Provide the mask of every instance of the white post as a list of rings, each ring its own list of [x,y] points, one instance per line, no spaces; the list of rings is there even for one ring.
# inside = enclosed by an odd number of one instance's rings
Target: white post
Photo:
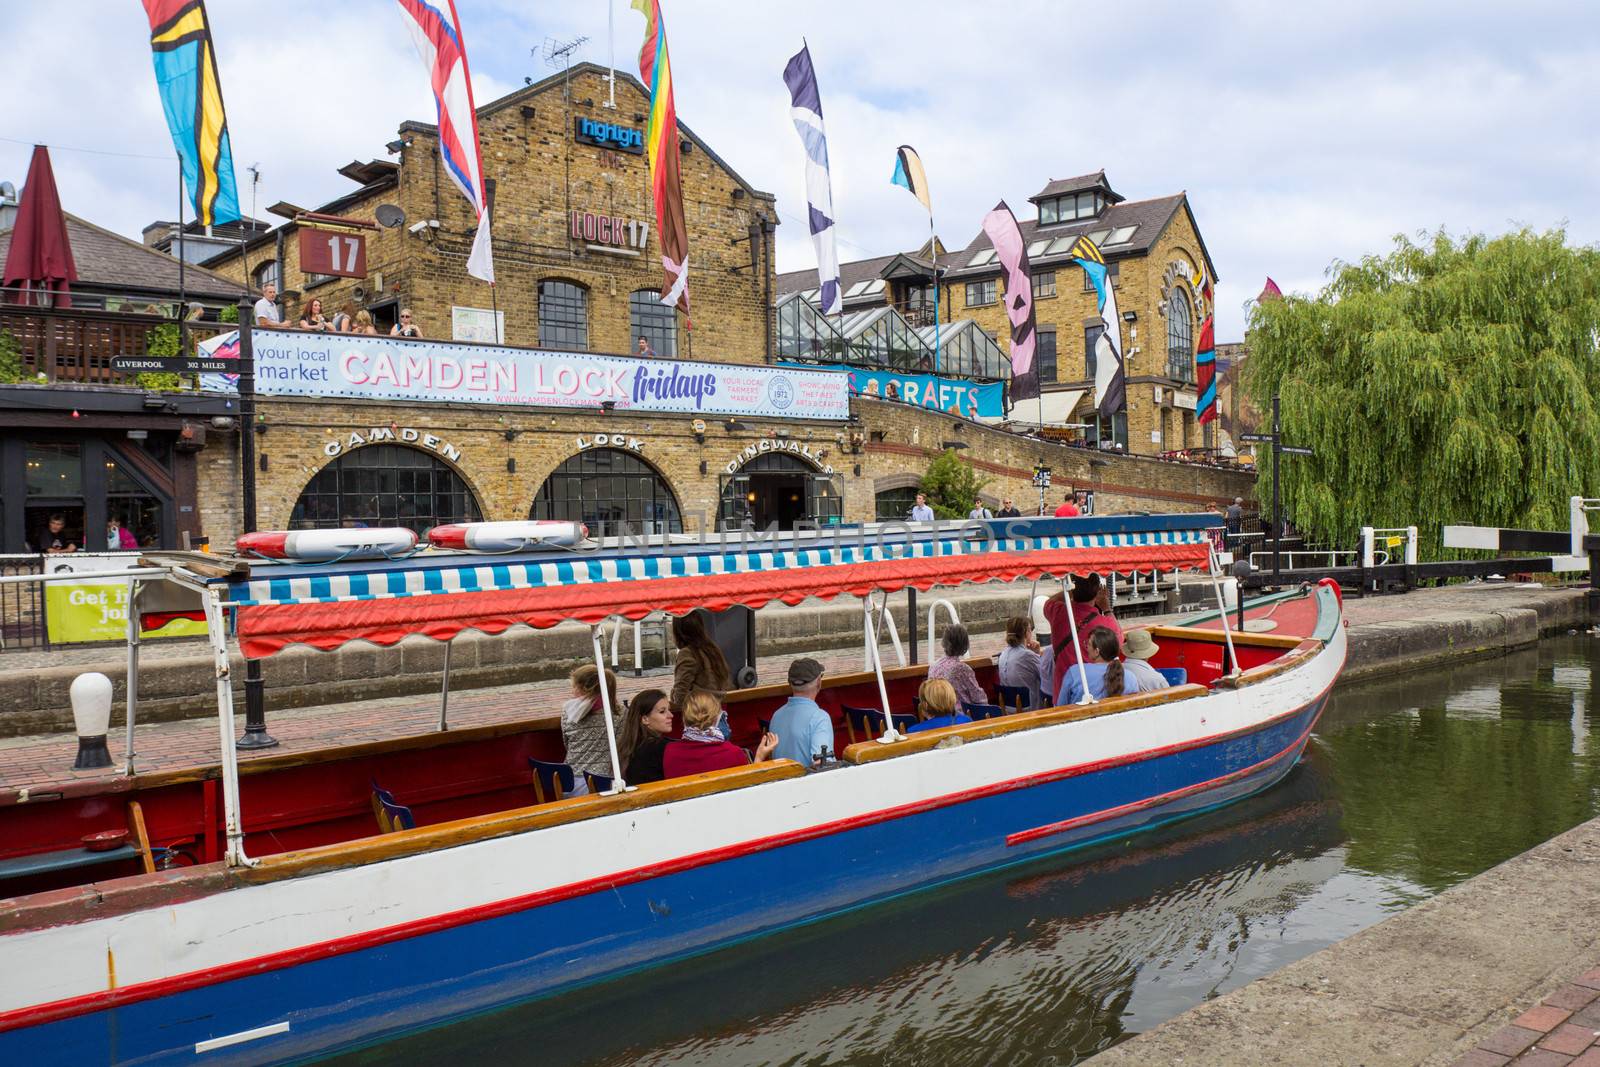
[[[225,861],[229,866],[256,866],[244,853],[240,804],[231,672],[223,610],[219,593],[210,590],[202,598],[215,665],[221,756],[220,770],[222,782],[226,844]]]
[[[453,642],[447,639],[445,646],[442,676],[441,697],[439,720],[438,728],[441,733],[447,731],[447,715]]]
[[[139,656],[139,643],[141,626],[138,605],[139,581],[138,577],[128,577],[127,629],[126,710],[125,776],[132,776],[135,753],[135,726],[137,703]]]
[[[881,743],[892,743],[902,739],[896,728],[887,694],[887,690],[878,649],[877,638],[872,619],[872,598],[870,594],[865,601],[864,621],[865,639],[871,655],[871,665],[875,675],[886,723],[886,732],[877,740]]]
[[[642,675],[642,620],[633,620],[633,637],[634,667],[635,677]]]
[[[614,43],[614,0],[608,0],[608,36],[609,70],[608,76],[609,96],[606,108],[615,111],[615,66]]]
[[[613,668],[618,667],[619,647],[620,634],[625,620],[617,617],[611,633],[611,642],[610,661]]]
[[[606,795],[624,792],[628,789],[623,775],[618,752],[609,688],[605,683],[606,667],[601,642],[601,625],[596,625],[591,627],[594,660],[598,670],[601,695],[601,708],[604,718],[610,759],[613,771],[613,787]]]
[[[1574,557],[1585,557],[1584,540],[1589,531],[1586,510],[1586,499],[1581,496],[1571,496],[1570,501],[1570,554]]]
[[[1233,642],[1229,621],[1229,614],[1224,595],[1218,579],[1219,570],[1214,550],[1208,547],[1208,572],[1218,601],[1221,622],[1230,663],[1232,664],[1232,677],[1242,673]],[[1238,594],[1242,599],[1242,589]]]
[[[1414,566],[1418,564],[1418,528],[1414,525],[1406,527],[1407,541],[1404,557],[1405,565]]]
[[[1072,607],[1073,602],[1071,594],[1072,578],[1069,574],[1063,584],[1064,605],[1066,609],[1068,625],[1077,659],[1083,693],[1078,703],[1084,705],[1094,703],[1095,699],[1090,692],[1090,686],[1082,651],[1075,614]],[[1061,680],[1055,680],[1055,684],[1059,687]]]
[[[1370,568],[1374,566],[1375,560],[1375,532],[1372,526],[1363,526],[1360,531],[1362,550],[1362,568]]]

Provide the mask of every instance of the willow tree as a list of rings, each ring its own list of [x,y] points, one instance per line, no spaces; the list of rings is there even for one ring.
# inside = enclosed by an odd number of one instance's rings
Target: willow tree
[[[1315,457],[1289,457],[1281,470],[1285,512],[1298,528],[1320,539],[1353,545],[1360,526],[1418,527],[1425,555],[1438,556],[1443,524],[1565,529],[1570,495],[1600,496],[1600,251],[1567,246],[1563,231],[1537,234],[1526,230],[1496,238],[1471,236],[1457,242],[1442,231],[1421,245],[1399,236],[1391,253],[1329,268],[1331,280],[1314,300],[1294,297],[1258,305],[1250,317],[1245,383],[1254,402],[1264,412],[1280,393],[1284,441],[1315,448]],[[1268,455],[1261,469],[1261,500],[1272,472]]]

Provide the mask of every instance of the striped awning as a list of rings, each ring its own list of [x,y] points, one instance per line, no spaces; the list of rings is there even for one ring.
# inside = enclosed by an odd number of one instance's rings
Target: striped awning
[[[637,619],[657,610],[679,615],[699,606],[712,610],[851,595],[1070,572],[1189,567],[1204,564],[1208,540],[1204,529],[1219,522],[1215,516],[1161,516],[1120,519],[1032,520],[1028,537],[1007,537],[1004,521],[930,532],[891,528],[783,538],[776,547],[740,552],[737,533],[728,542],[627,551],[619,548],[497,557],[460,553],[426,553],[393,563],[324,565],[272,564],[253,566],[249,578],[230,582],[229,601],[238,608],[238,632],[244,654],[258,658],[297,642],[329,650],[356,638],[386,645],[418,633],[445,640],[468,628],[495,634],[519,623],[542,629],[570,619],[593,624],[614,615]],[[1083,532],[1032,532],[1033,527],[1064,527],[1075,523]]]

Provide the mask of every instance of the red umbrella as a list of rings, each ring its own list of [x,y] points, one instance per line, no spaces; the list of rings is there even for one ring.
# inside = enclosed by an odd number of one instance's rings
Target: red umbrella
[[[10,295],[14,302],[70,308],[69,283],[78,279],[71,251],[65,221],[47,149],[40,145],[35,147],[17,213],[0,285],[38,291],[38,298],[31,292]]]

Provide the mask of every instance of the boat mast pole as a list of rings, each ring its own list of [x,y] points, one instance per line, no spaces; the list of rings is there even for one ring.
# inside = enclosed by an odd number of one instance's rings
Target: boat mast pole
[[[616,736],[610,690],[606,683],[606,667],[602,645],[602,624],[591,625],[591,636],[594,658],[598,673],[601,696],[601,709],[603,713],[610,759],[613,772],[613,787],[606,795],[625,792],[627,788],[620,762]]]

